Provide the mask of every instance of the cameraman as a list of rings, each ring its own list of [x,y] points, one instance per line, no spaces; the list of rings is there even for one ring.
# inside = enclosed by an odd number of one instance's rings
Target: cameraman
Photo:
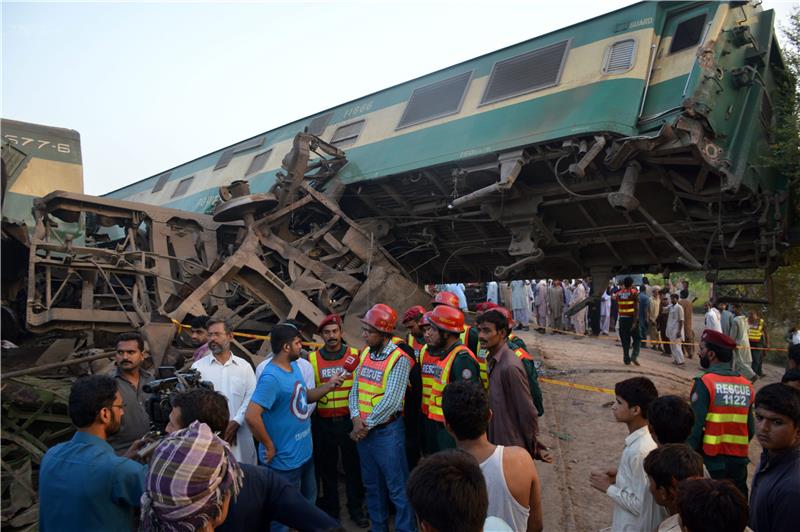
[[[143,437],[150,429],[150,419],[147,412],[146,407],[150,394],[144,392],[143,387],[154,379],[153,375],[140,367],[145,359],[143,338],[139,332],[121,333],[116,340],[115,370],[112,376],[115,380],[123,402],[126,406],[125,414],[122,418],[120,430],[108,438],[108,442],[113,448],[117,455],[122,455],[127,451],[133,442]]]
[[[228,531],[254,529],[266,529],[271,521],[278,521],[289,527],[302,531],[327,530],[339,527],[337,522],[302,496],[298,489],[285,482],[266,467],[240,463],[244,476],[244,482],[238,497],[231,501],[227,518],[217,531]],[[205,423],[216,433],[223,434],[228,426],[229,416],[227,400],[218,392],[211,390],[198,388],[177,394],[173,399],[169,423],[166,428],[167,434],[187,427],[194,421]]]

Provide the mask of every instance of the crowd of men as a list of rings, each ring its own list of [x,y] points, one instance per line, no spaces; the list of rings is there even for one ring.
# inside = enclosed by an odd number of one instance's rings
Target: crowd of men
[[[466,325],[459,295],[443,290],[435,295],[430,309],[415,305],[400,317],[390,305],[376,304],[361,318],[363,350],[344,343],[341,316],[328,315],[317,328],[324,344],[306,352],[298,324],[288,320],[270,330],[271,355],[256,368],[232,353],[233,332],[224,320],[200,318],[192,322],[191,336],[195,351],[191,364],[214,389],[197,388],[174,395],[165,436],[157,445],[148,445],[149,423],[145,387],[154,377],[142,368],[145,346],[138,332],[118,336],[115,373],[80,378],[72,388],[68,409],[77,431],[73,439],[50,449],[43,458],[40,476],[40,526],[42,530],[235,530],[270,527],[274,530],[340,530],[339,463],[344,467],[348,517],[360,527],[385,532],[394,514],[394,530],[542,530],[541,485],[534,460],[549,462],[554,458],[538,438],[538,420],[544,411],[535,358],[514,330],[522,316],[489,300],[479,306],[475,327]],[[593,473],[591,485],[607,493],[615,504],[613,530],[656,530],[668,514],[679,515],[687,530],[710,530],[691,520],[707,518],[697,500],[708,500],[705,510],[740,515],[727,530],[773,531],[797,521],[798,506],[779,503],[800,494],[800,397],[790,374],[800,365],[797,349],[785,384],[770,385],[754,396],[752,384],[732,366],[736,341],[710,328],[701,337],[699,357],[705,372],[694,383],[690,404],[673,396],[659,397],[650,380],[639,378],[617,384],[614,416],[630,429],[618,469]],[[765,450],[747,510],[747,446],[755,432]],[[698,455],[712,481],[694,480]],[[681,447],[656,459],[656,441]],[[628,319],[624,297],[617,298],[620,323]],[[689,466],[675,470],[674,461],[685,458]],[[634,293],[627,279],[622,290]]]

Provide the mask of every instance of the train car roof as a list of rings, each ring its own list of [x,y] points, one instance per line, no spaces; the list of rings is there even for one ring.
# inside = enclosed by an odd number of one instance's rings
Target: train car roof
[[[157,177],[213,154],[243,143],[260,136],[275,132],[281,129],[350,104],[407,84],[410,84],[431,76],[442,73],[449,69],[455,68],[520,45],[532,42],[586,23],[608,17],[621,12],[632,9],[643,4],[652,3],[654,0],[644,0],[562,27],[536,36],[468,59],[416,77],[411,79],[355,98],[341,103],[333,107],[326,108],[268,130],[260,132],[252,136],[211,151],[142,179],[102,194],[102,196],[113,194],[132,186]],[[691,5],[699,2],[685,0],[678,2],[674,2],[674,5],[686,4]],[[730,3],[747,3],[746,1]]]

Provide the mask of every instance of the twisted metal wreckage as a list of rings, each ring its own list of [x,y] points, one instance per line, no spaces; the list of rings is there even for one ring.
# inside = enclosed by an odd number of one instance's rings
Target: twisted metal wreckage
[[[283,162],[286,171],[269,193],[250,194],[248,183],[241,180],[220,189],[221,200],[212,216],[66,192],[54,192],[34,203],[36,226],[29,243],[27,271],[26,330],[43,335],[50,344],[5,357],[3,378],[2,463],[4,485],[3,523],[16,528],[36,523],[37,516],[34,469],[49,446],[61,440],[72,431],[66,411],[69,379],[34,377],[30,374],[55,377],[110,369],[110,353],[98,347],[112,345],[116,333],[138,328],[146,338],[153,365],[182,365],[190,351],[174,344],[182,329],[177,327],[187,316],[210,315],[227,318],[235,329],[252,333],[234,339],[235,350],[256,364],[270,351],[266,336],[274,323],[290,318],[304,324],[309,339],[327,312],[345,313],[344,335],[348,342],[357,343],[361,315],[376,301],[391,301],[398,307],[427,303],[428,297],[364,228],[339,209],[336,198],[344,188],[329,181],[346,162],[344,151],[302,132]],[[327,184],[324,196],[317,189]],[[79,227],[79,233],[64,229]]]

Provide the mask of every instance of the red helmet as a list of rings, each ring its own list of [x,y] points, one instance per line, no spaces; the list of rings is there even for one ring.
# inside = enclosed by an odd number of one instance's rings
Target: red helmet
[[[514,322],[512,314],[506,307],[497,306],[496,307],[489,309],[498,312],[506,318],[508,322],[509,330],[513,329]]]
[[[464,329],[464,317],[461,311],[445,305],[438,305],[431,312],[429,318],[430,323],[440,329],[448,332],[460,334]]]
[[[491,301],[487,301],[485,302],[481,302],[476,305],[476,312],[481,313],[491,310],[496,309],[500,306],[498,304]]]
[[[451,292],[443,291],[437,293],[432,303],[434,306],[441,305],[445,305],[458,310],[459,308],[459,299],[457,295]]]
[[[420,326],[423,327],[429,327],[432,325],[431,318],[432,311],[426,311],[421,318],[420,322]]]
[[[404,314],[402,319],[402,323],[405,324],[411,321],[416,321],[420,319],[426,311],[425,312],[425,308],[419,305],[415,305],[406,310]]]
[[[371,307],[383,310],[389,313],[392,317],[392,321],[396,326],[398,316],[395,310],[391,307],[385,304],[379,303]]]
[[[361,320],[364,323],[384,333],[391,333],[394,331],[396,323],[396,314],[393,309],[383,304],[376,304],[369,310]]]

